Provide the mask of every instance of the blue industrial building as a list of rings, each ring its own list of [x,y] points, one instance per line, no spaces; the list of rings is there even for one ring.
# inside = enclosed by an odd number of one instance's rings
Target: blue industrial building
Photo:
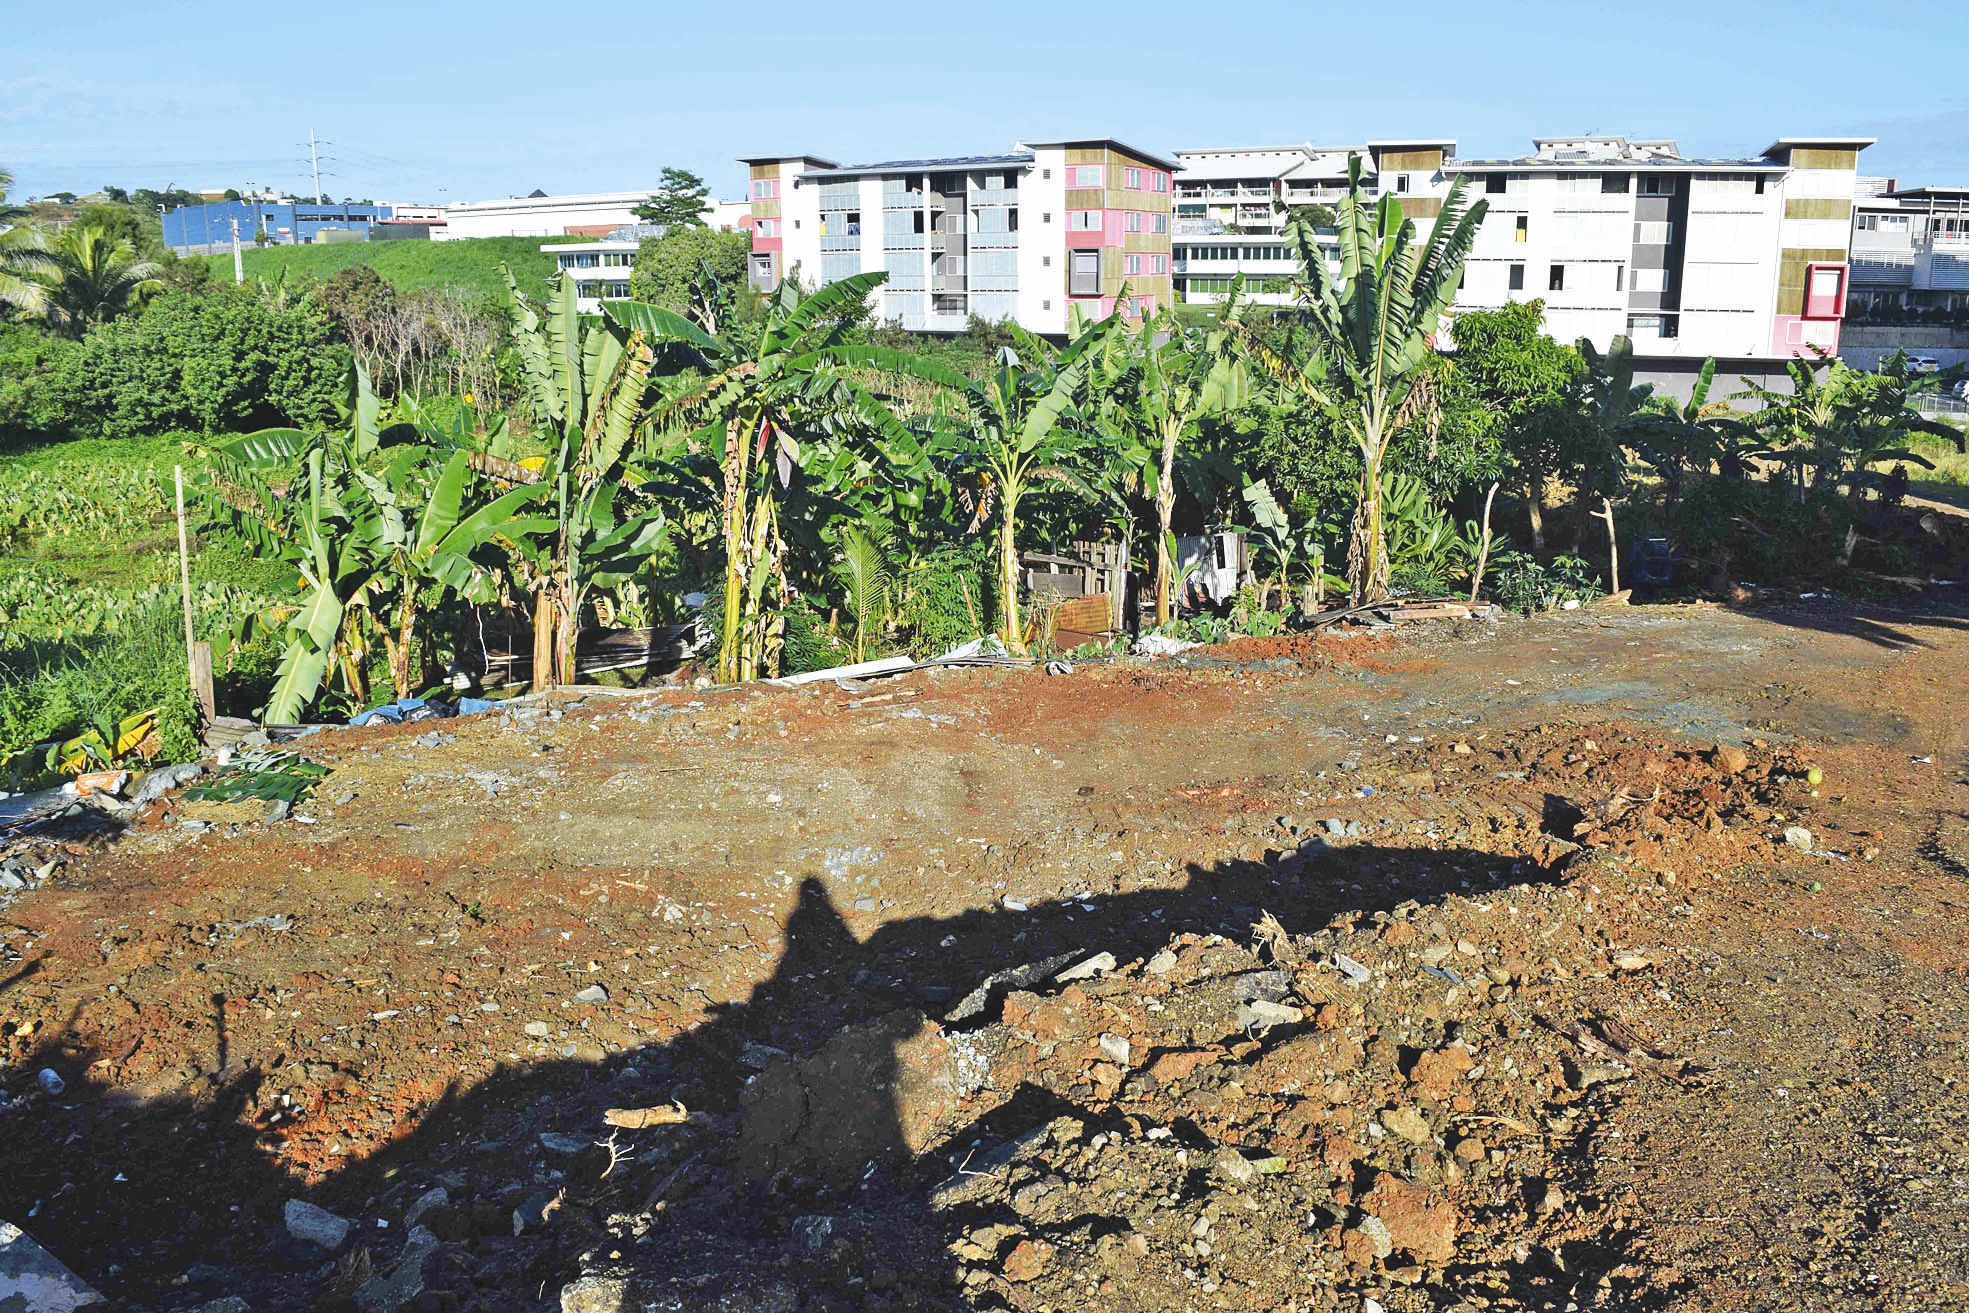
[[[174,209],[162,215],[163,241],[180,254],[208,252],[231,248],[233,219],[238,219],[241,244],[252,245],[256,234],[263,231],[269,244],[303,244],[313,242],[324,231],[341,230],[357,234],[357,240],[367,237],[371,224],[392,217],[392,206],[382,205],[299,203],[243,200],[211,203]]]

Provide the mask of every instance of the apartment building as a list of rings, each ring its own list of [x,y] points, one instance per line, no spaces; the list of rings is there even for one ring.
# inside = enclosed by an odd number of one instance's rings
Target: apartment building
[[[1511,301],[1542,299],[1548,333],[1564,341],[1585,337],[1603,348],[1625,333],[1640,356],[1672,361],[1785,359],[1815,347],[1836,352],[1846,297],[1853,187],[1866,138],[1782,138],[1754,159],[1685,158],[1673,142],[1579,135],[1536,139],[1532,154],[1506,159],[1460,159],[1452,142],[1371,142],[1355,149],[1372,190],[1394,194],[1419,227],[1433,220],[1455,177],[1489,203],[1455,304],[1491,309]],[[1292,266],[1277,239],[1281,218],[1263,224],[1261,196],[1296,204],[1301,196],[1326,203],[1344,177],[1346,149],[1305,147],[1177,153],[1188,169],[1178,177],[1177,281],[1186,300],[1214,300],[1235,272],[1258,280],[1290,275]]]
[[[1863,179],[1855,199],[1851,240],[1851,284],[1848,307],[1858,316],[1895,318],[1913,312],[1955,313],[1969,308],[1969,186],[1928,186],[1899,189],[1888,179]]]
[[[627,299],[630,294],[630,278],[640,243],[638,237],[621,235],[621,230],[597,241],[544,244],[540,250],[553,256],[562,279],[574,279],[578,310],[582,313],[599,313],[602,301]]]
[[[742,162],[749,166],[753,232],[750,283],[762,292],[775,289],[795,270],[808,285],[831,283],[862,272],[881,271],[889,277],[873,295],[877,317],[917,331],[962,331],[972,319],[1015,321],[1036,333],[1064,333],[1074,307],[1090,318],[1148,313],[1172,302],[1170,239],[1173,161],[1106,138],[1020,144],[1001,154],[903,160],[848,166],[816,156],[755,157]]]

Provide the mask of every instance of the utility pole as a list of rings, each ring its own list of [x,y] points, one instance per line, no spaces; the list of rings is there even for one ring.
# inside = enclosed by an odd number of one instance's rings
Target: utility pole
[[[309,139],[310,158],[313,175],[315,197],[317,206],[322,203],[321,177],[319,163],[319,143],[316,138],[314,131],[311,127]]]
[[[231,232],[233,260],[236,284],[243,284],[244,280],[243,267],[243,258],[241,248],[239,219],[235,215],[231,220]]]

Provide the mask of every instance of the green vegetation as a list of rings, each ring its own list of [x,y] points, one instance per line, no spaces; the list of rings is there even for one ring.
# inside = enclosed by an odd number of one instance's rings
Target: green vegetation
[[[702,214],[711,192],[701,177],[689,171],[666,166],[661,172],[658,190],[633,212],[642,222],[661,225],[673,231],[706,225]]]
[[[584,240],[579,238],[501,237],[446,241],[406,240],[277,246],[244,249],[243,258],[247,281],[274,283],[284,279],[289,286],[324,281],[340,269],[366,265],[399,292],[430,288],[448,288],[497,301],[505,299],[506,288],[502,267],[512,270],[516,282],[531,295],[544,295],[558,270],[552,255],[540,251],[542,244]],[[230,282],[233,275],[231,253],[201,257],[218,281]]]
[[[1322,215],[1294,215],[1290,240],[1303,261],[1291,307],[1254,307],[1234,282],[1222,306],[1073,325],[1062,343],[1001,323],[930,339],[869,321],[878,273],[756,297],[745,285],[745,238],[686,224],[641,249],[629,299],[586,317],[532,240],[507,245],[521,269],[461,271],[499,245],[390,243],[255,253],[301,261],[242,289],[164,268],[155,294],[81,298],[96,309],[69,316],[23,298],[0,324],[0,428],[14,443],[0,466],[0,750],[17,778],[46,766],[45,743],[95,729],[111,751],[142,712],[145,754],[187,751],[192,724],[179,629],[168,469],[181,462],[191,476],[195,628],[219,653],[221,710],[282,720],[339,718],[380,698],[429,692],[452,666],[471,666],[484,631],[531,632],[535,682],[569,682],[584,629],[701,619],[715,640],[704,658],[721,680],[746,680],[907,650],[928,656],[991,630],[1014,653],[1050,643],[1048,614],[1021,593],[1025,554],[1105,541],[1153,581],[1159,630],[1206,639],[1279,632],[1329,595],[1480,594],[1526,611],[1587,600],[1621,572],[1607,546],[1616,507],[1626,543],[1661,537],[1704,579],[1774,581],[1849,568],[1902,572],[1925,542],[1896,528],[1907,468],[1957,472],[1960,432],[1919,418],[1915,401],[1953,378],[1915,378],[1900,359],[1866,374],[1832,361],[1797,361],[1790,393],[1719,396],[1713,364],[1679,405],[1635,383],[1630,344],[1562,346],[1543,335],[1537,303],[1456,316],[1453,355],[1436,350],[1480,206],[1453,194],[1427,235],[1358,188],[1335,216],[1343,259],[1334,279],[1312,235]],[[1213,615],[1178,575],[1175,536],[1230,525],[1250,529],[1261,575]],[[137,240],[90,236],[91,268],[136,276]],[[43,289],[97,285],[81,262]],[[386,270],[382,257],[450,267]]]

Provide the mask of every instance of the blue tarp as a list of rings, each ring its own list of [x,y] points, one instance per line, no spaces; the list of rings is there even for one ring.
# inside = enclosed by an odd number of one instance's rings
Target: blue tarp
[[[413,713],[424,710],[429,704],[422,698],[407,698],[383,704],[360,713],[348,721],[351,726],[364,726],[376,723],[399,723],[407,719],[426,719],[475,714],[493,709],[498,704],[488,699],[464,697],[451,704],[439,703],[438,707],[448,707],[450,710],[440,710],[434,716],[414,717]]]

